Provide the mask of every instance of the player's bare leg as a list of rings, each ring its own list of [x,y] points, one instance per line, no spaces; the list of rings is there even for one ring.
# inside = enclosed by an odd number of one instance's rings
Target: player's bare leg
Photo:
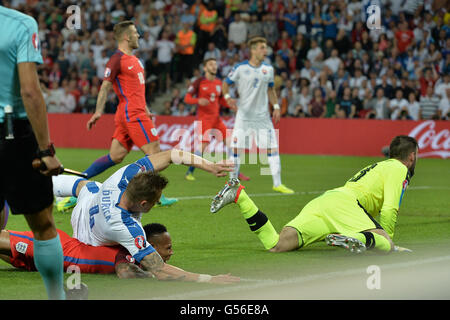
[[[141,149],[146,155],[150,155],[161,152],[159,140],[155,141],[154,141],[142,146]]]
[[[299,240],[298,231],[294,228],[287,226],[282,229],[282,230],[279,236],[279,239],[277,243],[273,248],[268,251],[273,252],[285,252],[295,250],[299,248],[300,247],[299,242]]]
[[[141,150],[147,155],[152,155],[161,152],[159,140],[148,143],[148,144],[141,146]],[[169,206],[179,201],[177,200],[179,199],[171,198],[167,198],[163,195],[161,195],[161,197],[157,205],[155,206]]]
[[[111,145],[110,148],[109,155],[112,161],[116,164],[118,164],[122,162],[129,152],[117,139],[112,139]]]

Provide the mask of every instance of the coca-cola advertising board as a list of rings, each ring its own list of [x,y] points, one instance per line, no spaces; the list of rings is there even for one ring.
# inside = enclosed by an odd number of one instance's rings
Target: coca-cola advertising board
[[[347,155],[360,156],[382,156],[381,149],[389,144],[391,139],[397,135],[409,135],[417,139],[420,148],[419,155],[423,157],[433,157],[446,159],[450,157],[450,121],[405,121],[349,119],[282,118],[280,122],[275,127],[277,134],[280,153],[285,154]],[[95,148],[108,149],[111,142],[111,137],[114,130],[114,115],[104,114],[93,129],[88,131],[85,124],[91,116],[87,114],[49,114],[49,121],[51,137],[57,147],[80,148]],[[162,150],[175,147],[193,151],[199,140],[195,133],[195,128],[202,123],[195,123],[196,117],[156,116],[154,121],[160,140]],[[225,149],[222,142],[213,139],[207,151],[221,151]],[[227,118],[223,120],[229,129],[230,135],[234,124],[234,118]],[[251,152],[257,150],[253,148]]]

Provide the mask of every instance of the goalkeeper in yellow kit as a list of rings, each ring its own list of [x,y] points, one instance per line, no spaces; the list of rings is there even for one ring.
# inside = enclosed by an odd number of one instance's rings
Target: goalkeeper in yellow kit
[[[395,246],[392,240],[399,208],[405,191],[414,173],[418,150],[418,144],[414,138],[407,136],[396,136],[390,144],[390,158],[366,167],[353,176],[344,186],[327,191],[307,204],[295,218],[285,225],[280,234],[276,232],[269,219],[258,208],[245,192],[244,188],[237,179],[231,179],[216,196],[211,205],[211,212],[215,213],[228,204],[234,202],[238,205],[251,230],[256,234],[266,249],[272,252],[283,252],[298,249],[324,239],[328,245],[343,247],[349,251],[359,253],[373,248],[383,251],[402,251],[407,249]]]

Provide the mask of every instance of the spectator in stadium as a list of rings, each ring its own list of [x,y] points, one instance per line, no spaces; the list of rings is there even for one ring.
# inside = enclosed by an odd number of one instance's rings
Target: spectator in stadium
[[[408,96],[408,103],[406,109],[401,110],[403,111],[407,111],[408,117],[412,120],[420,120],[421,118],[421,114],[420,105],[414,92],[410,92],[407,96]]]
[[[82,90],[82,94],[80,97],[79,103],[80,107],[80,112],[85,113],[92,113],[95,111],[97,98],[98,98],[98,89],[95,85],[90,88],[88,86],[84,86]]]
[[[374,98],[364,100],[364,109],[368,111],[366,114],[366,118],[373,119],[389,119],[389,99],[385,96],[383,87],[376,88],[376,94]]]
[[[356,111],[356,107],[353,103],[352,99],[352,95],[351,88],[347,86],[345,87],[344,87],[342,96],[338,101],[335,112],[337,117],[342,119],[346,118],[350,119],[355,117]]]
[[[46,102],[47,108],[47,112],[50,113],[59,113],[61,109],[61,105],[63,98],[64,93],[64,89],[60,87],[58,81],[54,81],[53,83],[52,81],[51,87],[49,90]]]
[[[335,118],[336,116],[336,109],[337,99],[337,95],[335,90],[329,90],[326,96],[326,111],[325,118]]]
[[[175,51],[175,46],[174,42],[169,39],[169,35],[167,31],[163,30],[161,34],[161,39],[156,42],[157,56],[159,68],[158,78],[159,82],[158,88],[160,92],[170,92],[171,84],[171,73],[172,61],[173,55]]]
[[[434,93],[434,89],[430,86],[427,87],[426,95],[420,97],[420,111],[423,119],[428,120],[432,119],[435,120],[439,119],[439,116],[438,111],[440,99]]]
[[[201,11],[198,17],[198,26],[199,30],[198,35],[198,44],[196,47],[196,51],[198,55],[198,59],[202,59],[206,48],[211,41],[212,35],[218,19],[218,14],[216,9],[215,11],[214,2],[210,1],[205,9]]]
[[[211,58],[217,60],[215,61],[219,61],[221,57],[221,53],[219,49],[217,48],[216,47],[214,42],[210,42],[209,41],[207,50],[204,54],[204,58],[203,61],[204,61]]]
[[[395,92],[395,98],[390,100],[389,104],[390,112],[390,116],[391,120],[397,120],[399,116],[402,109],[407,109],[408,102],[404,97],[403,90],[401,89],[396,89]]]
[[[248,33],[248,38],[250,39],[254,37],[260,37],[264,36],[264,31],[262,23],[259,19],[258,21],[258,17],[256,13],[254,13],[250,15],[250,21],[247,25]]]
[[[264,32],[264,37],[267,39],[269,46],[274,47],[276,43],[279,38],[279,31],[276,18],[276,14],[268,13],[263,16],[262,23],[263,28]]]
[[[313,91],[313,96],[308,106],[308,112],[311,117],[316,118],[321,118],[325,117],[326,111],[326,103],[324,97],[320,88],[315,88]]]
[[[248,31],[247,29],[247,25],[241,18],[241,14],[239,13],[235,13],[234,16],[234,21],[229,24],[228,29],[228,41],[232,42],[237,46],[241,45],[242,43],[246,42],[247,38]]]
[[[195,58],[194,54],[197,41],[197,37],[196,33],[192,29],[192,27],[187,23],[183,23],[183,29],[178,32],[175,42],[179,59],[178,68],[178,77],[177,81],[180,82],[184,80],[184,75],[188,78],[192,77],[193,65],[195,62]]]
[[[447,88],[446,91],[446,96],[440,100],[439,106],[438,110],[439,118],[443,120],[450,120],[450,88]]]

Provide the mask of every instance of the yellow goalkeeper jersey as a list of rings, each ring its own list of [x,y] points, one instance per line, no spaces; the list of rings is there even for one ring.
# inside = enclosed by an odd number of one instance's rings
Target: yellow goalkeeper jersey
[[[409,183],[410,178],[407,167],[401,162],[395,159],[389,159],[367,166],[355,175],[342,187],[337,189],[345,189],[342,191],[351,192],[367,213],[374,217],[378,217],[379,223],[392,239],[394,234],[394,230],[397,219],[398,212],[404,193]]]

